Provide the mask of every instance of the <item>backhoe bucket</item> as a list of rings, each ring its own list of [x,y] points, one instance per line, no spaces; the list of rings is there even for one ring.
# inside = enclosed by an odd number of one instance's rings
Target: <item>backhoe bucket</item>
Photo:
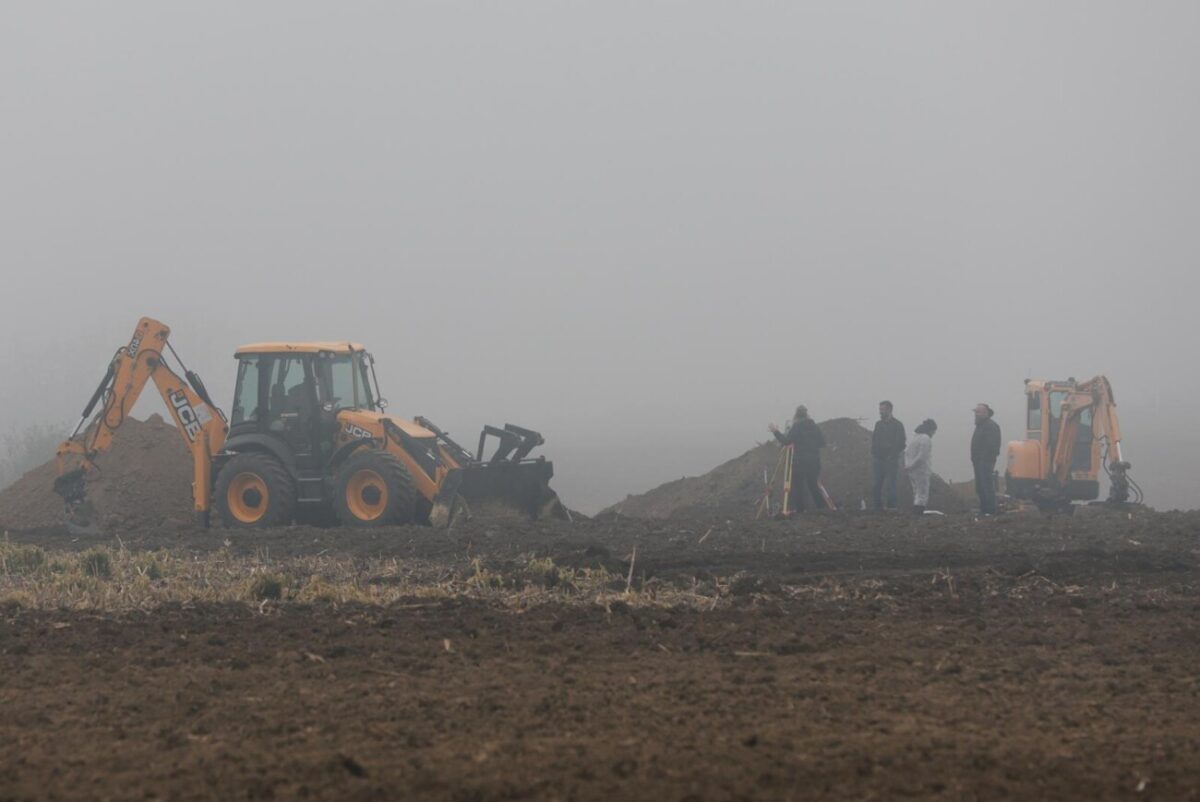
[[[53,489],[64,501],[66,505],[79,504],[86,500],[86,474],[84,468],[77,468],[66,472],[56,478],[54,482]]]
[[[100,534],[100,529],[92,523],[93,507],[87,499],[86,488],[87,477],[84,468],[78,468],[61,474],[54,482],[54,490],[64,500],[64,521],[68,530],[74,534]]]

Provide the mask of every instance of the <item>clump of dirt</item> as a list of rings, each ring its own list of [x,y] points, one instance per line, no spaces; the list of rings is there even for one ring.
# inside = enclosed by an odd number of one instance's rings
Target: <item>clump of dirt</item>
[[[130,418],[124,422],[109,451],[97,458],[98,471],[89,476],[87,486],[90,524],[109,532],[160,525],[170,520],[187,521],[191,519],[193,506],[191,493],[192,471],[191,459],[175,427],[168,424],[157,414],[143,422]],[[53,487],[57,474],[56,462],[52,460],[27,473],[20,479],[0,492],[0,529],[23,531],[65,526],[64,502]]]
[[[764,494],[764,473],[769,478],[775,471],[782,451],[774,441],[762,444],[698,477],[685,477],[636,496],[630,496],[607,510],[630,516],[648,518],[670,518],[712,514],[739,518],[753,515],[758,501]],[[822,484],[840,510],[858,510],[865,501],[869,505],[872,482],[871,433],[851,418],[835,418],[819,424],[828,445],[822,452]],[[933,475],[929,508],[946,512],[966,511],[968,505],[939,476]],[[911,504],[912,492],[906,474],[901,470],[898,482],[899,503],[903,508]],[[773,488],[773,499],[779,499],[783,475],[780,470]]]

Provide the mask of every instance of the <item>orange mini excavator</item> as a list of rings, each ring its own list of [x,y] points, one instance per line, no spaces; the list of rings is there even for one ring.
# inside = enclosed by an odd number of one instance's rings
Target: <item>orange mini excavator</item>
[[[513,425],[484,427],[474,456],[424,417],[409,420],[385,413],[386,401],[380,396],[372,356],[360,345],[349,342],[261,343],[236,349],[238,368],[230,418],[214,404],[201,379],[184,365],[169,342],[170,328],[154,319],[141,318],[129,343],[117,350],[70,438],[59,447],[57,489],[77,523],[86,505],[86,481],[147,383],[153,380],[193,458],[193,504],[200,524],[207,526],[213,506],[226,527],[266,527],[289,523],[303,508],[333,513],[344,526],[369,527],[417,522],[449,525],[453,519],[480,511],[516,513],[528,517],[571,517],[549,485],[554,469],[544,457],[530,458],[530,452],[544,442],[539,433]],[[183,371],[182,377],[167,365],[168,351]],[[490,459],[483,456],[490,437],[498,444]]]
[[[1027,410],[1026,440],[1009,442],[1007,450],[1006,487],[1008,495],[1035,503],[1042,510],[1068,510],[1074,501],[1091,501],[1099,498],[1101,470],[1110,478],[1109,504],[1141,503],[1142,489],[1127,475],[1131,466],[1122,456],[1122,436],[1111,385],[1106,377],[1098,376],[1085,382],[1030,380],[1026,380]]]

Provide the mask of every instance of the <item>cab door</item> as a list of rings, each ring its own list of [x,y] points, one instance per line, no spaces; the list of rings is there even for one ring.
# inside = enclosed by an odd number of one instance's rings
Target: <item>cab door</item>
[[[309,355],[280,355],[273,358],[267,377],[265,422],[268,431],[284,440],[296,456],[297,467],[304,473],[318,469],[320,464],[319,438],[317,434],[318,410],[315,379]]]
[[[338,412],[343,409],[357,408],[354,384],[352,378],[353,362],[350,356],[335,354],[331,352],[319,352],[312,363],[316,378],[319,406],[317,434],[321,450],[328,459],[337,447],[338,423]]]

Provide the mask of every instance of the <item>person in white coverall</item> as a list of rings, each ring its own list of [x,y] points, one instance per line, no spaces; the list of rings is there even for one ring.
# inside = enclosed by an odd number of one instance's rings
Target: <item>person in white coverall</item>
[[[932,419],[927,419],[915,428],[915,436],[907,443],[904,455],[905,467],[912,487],[914,511],[917,514],[923,514],[928,504],[932,469],[932,437],[938,427]]]

